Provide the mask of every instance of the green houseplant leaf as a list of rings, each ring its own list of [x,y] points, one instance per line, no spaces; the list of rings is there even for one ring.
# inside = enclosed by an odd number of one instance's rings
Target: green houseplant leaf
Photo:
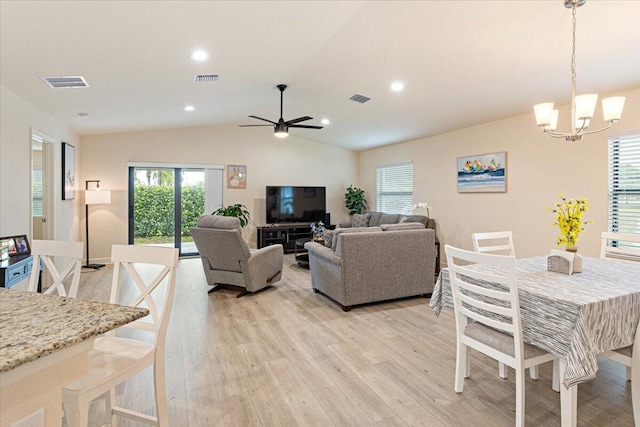
[[[365,191],[359,188],[350,185],[345,194],[345,206],[349,211],[349,215],[359,214],[366,209],[367,202],[365,198]]]
[[[224,207],[222,206],[213,212],[212,215],[218,215],[223,216],[236,217],[239,219],[241,227],[245,227],[248,223],[250,218],[250,214],[245,205],[244,205],[238,203]]]

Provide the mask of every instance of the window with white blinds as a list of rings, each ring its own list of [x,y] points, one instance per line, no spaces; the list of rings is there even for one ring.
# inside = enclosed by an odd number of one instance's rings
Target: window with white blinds
[[[608,231],[640,235],[640,134],[609,138],[608,193]]]
[[[42,167],[38,166],[34,166],[32,170],[32,216],[37,217],[43,216],[43,174]]]
[[[381,212],[390,213],[412,214],[413,196],[413,163],[402,163],[393,165],[381,166],[377,168],[376,179],[377,184],[376,191],[376,210]]]

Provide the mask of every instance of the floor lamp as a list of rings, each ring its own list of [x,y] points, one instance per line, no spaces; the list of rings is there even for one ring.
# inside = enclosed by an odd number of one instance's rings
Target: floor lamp
[[[91,264],[89,256],[89,205],[104,204],[111,204],[111,194],[110,190],[104,190],[100,189],[100,180],[87,180],[85,187],[85,214],[86,236],[86,240],[85,244],[86,250],[86,264],[82,267],[95,269],[99,269],[105,266],[105,264]],[[89,183],[96,183],[96,188],[92,190],[89,190]]]

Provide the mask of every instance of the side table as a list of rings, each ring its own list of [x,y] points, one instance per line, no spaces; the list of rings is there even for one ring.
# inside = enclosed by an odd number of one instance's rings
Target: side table
[[[300,238],[295,240],[295,244],[294,249],[295,258],[299,266],[303,268],[309,268],[309,257],[308,252],[304,248],[304,244],[312,240],[313,239],[307,238]]]
[[[0,287],[10,288],[30,277],[33,266],[33,256],[29,254],[11,256],[8,259],[0,263]],[[37,292],[41,292],[42,267],[38,266],[40,273]]]

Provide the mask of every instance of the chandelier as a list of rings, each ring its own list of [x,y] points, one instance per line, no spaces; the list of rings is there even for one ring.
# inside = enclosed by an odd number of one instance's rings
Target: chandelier
[[[544,132],[555,138],[563,138],[567,141],[575,142],[581,140],[583,135],[604,131],[620,120],[625,100],[625,97],[611,97],[602,99],[602,105],[604,120],[607,125],[601,129],[593,130],[588,130],[596,106],[598,94],[587,94],[576,96],[576,69],[575,65],[576,25],[576,9],[586,3],[586,0],[564,0],[565,8],[572,8],[572,46],[571,69],[572,88],[571,103],[571,126],[575,125],[575,129],[572,133],[556,132],[559,111],[554,109],[554,103],[543,103],[534,105],[534,109],[537,125],[542,127]]]

